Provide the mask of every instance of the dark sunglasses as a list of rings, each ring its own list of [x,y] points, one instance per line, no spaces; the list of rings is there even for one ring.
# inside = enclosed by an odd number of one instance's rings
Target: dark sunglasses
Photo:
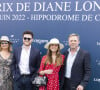
[[[8,44],[8,42],[1,42],[1,44]]]
[[[26,40],[30,41],[32,39],[30,38],[24,37],[24,40]]]

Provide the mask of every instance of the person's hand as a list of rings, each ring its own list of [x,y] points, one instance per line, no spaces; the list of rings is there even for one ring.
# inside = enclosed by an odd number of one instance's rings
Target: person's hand
[[[79,86],[75,89],[78,90],[83,90],[85,88],[81,85],[77,85]]]
[[[44,73],[47,74],[52,74],[53,70],[51,69],[47,69],[49,70],[44,70]]]

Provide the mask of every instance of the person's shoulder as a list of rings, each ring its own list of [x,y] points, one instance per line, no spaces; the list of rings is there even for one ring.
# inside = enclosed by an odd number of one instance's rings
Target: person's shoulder
[[[47,56],[48,55],[45,55],[41,58],[45,59]]]
[[[61,56],[63,59],[65,57],[62,53]]]
[[[11,52],[10,54],[10,58],[12,58],[13,57],[13,53]]]
[[[21,50],[22,47],[16,47],[12,49],[14,50],[13,51]]]
[[[68,50],[65,50],[63,53],[64,57],[67,53],[68,55]]]
[[[64,62],[65,56],[61,54],[62,60],[62,62]]]
[[[42,58],[42,59],[43,64],[46,60],[47,55],[44,55]]]
[[[31,45],[31,49],[35,51],[36,52],[40,52],[40,50],[32,46]]]
[[[85,54],[89,54],[90,53],[86,50],[80,48],[79,52],[80,50],[80,52]]]

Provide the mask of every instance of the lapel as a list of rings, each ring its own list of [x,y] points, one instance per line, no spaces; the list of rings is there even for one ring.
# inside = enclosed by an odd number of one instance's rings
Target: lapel
[[[79,63],[79,59],[81,56],[81,50],[80,48],[77,54],[74,62],[72,68],[71,73],[72,71],[75,67],[77,65],[75,65],[78,61]],[[66,70],[67,65],[66,64],[69,52],[67,50],[65,54],[64,53],[65,57],[64,64],[64,69]]]
[[[30,65],[32,58],[33,57],[34,57],[33,51],[34,53],[34,48],[31,46],[29,59],[29,65]],[[21,55],[22,47],[18,48],[18,63],[19,65]]]
[[[66,64],[69,52],[67,50],[65,54],[64,53],[65,57],[64,63],[65,69],[67,65]]]
[[[81,52],[81,51],[80,48],[76,56],[75,60],[73,64],[72,69],[72,71],[74,67],[75,69],[75,64],[80,61],[79,60],[79,59],[81,55],[80,56]]]
[[[34,57],[34,53],[35,55],[34,51],[34,47],[31,46],[29,59],[29,66],[32,60],[33,60],[32,57]]]
[[[21,54],[22,48],[21,46],[18,50],[18,64],[20,61]]]

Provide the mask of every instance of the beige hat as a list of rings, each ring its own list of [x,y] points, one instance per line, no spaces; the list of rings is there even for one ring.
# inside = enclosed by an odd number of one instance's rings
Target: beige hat
[[[0,41],[1,42],[2,41],[6,41],[10,43],[11,45],[12,43],[12,41],[11,43],[8,37],[9,36],[1,36]]]
[[[44,48],[48,49],[49,45],[52,44],[59,44],[60,49],[63,49],[64,47],[65,46],[61,43],[59,41],[57,38],[52,38],[49,42],[45,44]]]

